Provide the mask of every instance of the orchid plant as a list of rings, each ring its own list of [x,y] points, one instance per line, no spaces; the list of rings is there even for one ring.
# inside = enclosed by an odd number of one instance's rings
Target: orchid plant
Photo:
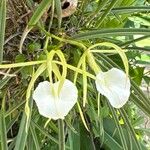
[[[22,60],[18,62],[10,64],[0,64],[0,69],[4,70],[8,69],[8,73],[11,68],[20,68],[15,73],[20,75],[16,77],[18,87],[21,85],[19,81],[26,83],[23,89],[21,87],[19,93],[19,99],[26,99],[13,107],[12,103],[5,108],[5,102],[6,96],[11,97],[7,92],[11,86],[5,89],[0,116],[0,132],[1,142],[5,150],[9,145],[9,149],[19,150],[30,149],[49,149],[49,144],[51,149],[67,150],[89,149],[97,150],[103,147],[107,149],[118,150],[128,150],[130,149],[145,150],[140,136],[141,132],[146,132],[136,127],[138,116],[133,118],[135,107],[140,109],[150,117],[150,109],[149,111],[150,102],[132,79],[130,71],[131,70],[127,53],[131,47],[125,47],[131,43],[142,39],[149,35],[148,29],[136,30],[128,28],[129,29],[102,29],[106,25],[104,20],[113,22],[112,14],[120,12],[126,8],[131,13],[131,8],[114,7],[115,5],[124,6],[127,2],[112,0],[95,1],[85,0],[81,1],[75,0],[42,0],[34,12],[25,29],[21,38],[18,52],[26,54],[34,61]],[[40,48],[29,52],[29,47],[27,53],[24,49],[24,43],[26,38],[34,28],[40,30],[40,39],[44,40]],[[126,42],[126,38],[119,39],[117,35],[121,35],[125,33],[128,35],[141,34],[146,36],[135,39]],[[7,132],[11,127],[14,123],[18,130],[18,134],[9,140],[7,140]],[[0,85],[0,89],[13,77],[6,73]],[[46,16],[45,11],[52,14],[47,17],[49,24],[43,24],[43,17]],[[126,16],[116,14],[115,17],[122,22],[125,20]],[[27,75],[27,78],[23,77],[25,68],[32,71]],[[18,114],[9,124],[5,125],[5,120],[10,120],[7,118],[11,118]],[[140,12],[146,9],[137,7],[132,9]],[[111,56],[117,57],[120,63],[114,61]],[[65,21],[66,17],[70,17],[69,24]],[[11,90],[17,93],[19,90]],[[2,48],[5,45],[0,43]],[[0,14],[2,9],[0,5]],[[88,29],[95,28],[91,31]],[[0,62],[3,60],[0,57]],[[34,146],[32,147],[32,141]],[[24,79],[19,78],[20,76]]]
[[[40,114],[45,117],[49,119],[57,120],[59,119],[63,120],[67,115],[76,103],[77,103],[80,114],[84,125],[87,130],[89,130],[86,123],[83,113],[79,104],[77,101],[78,99],[78,90],[76,84],[75,84],[77,79],[78,73],[83,74],[84,81],[89,77],[95,80],[95,84],[98,92],[106,97],[114,108],[119,108],[123,106],[128,101],[130,94],[130,81],[128,75],[128,73],[124,73],[123,71],[116,68],[111,69],[106,72],[102,72],[98,65],[95,61],[93,54],[90,52],[96,52],[91,50],[92,48],[97,46],[97,44],[92,46],[88,48],[81,44],[81,45],[85,51],[79,62],[77,67],[72,66],[66,63],[65,58],[63,54],[60,50],[53,50],[49,52],[46,49],[47,56],[47,60],[34,62],[29,64],[30,65],[42,63],[42,64],[37,70],[33,76],[27,90],[26,105],[25,109],[27,117],[27,122],[30,120],[29,115],[31,112],[31,108],[29,105],[29,99],[31,95],[31,90],[33,87],[34,83],[39,76],[43,71],[47,70],[49,78],[49,81],[44,81],[39,83],[35,89],[32,96],[35,101]],[[115,45],[110,43],[99,43],[98,45],[112,46],[117,49],[111,51],[117,53],[121,56],[123,61],[127,60],[126,56],[122,50]],[[72,69],[70,70],[76,71],[74,83],[66,78],[67,74],[67,68]],[[87,62],[91,68],[94,70],[96,75],[93,75],[87,72],[87,70],[83,67],[81,68],[84,64],[87,57]],[[3,68],[24,66],[26,64],[15,64],[11,65],[1,65],[0,67]],[[63,71],[61,76],[59,69],[57,65],[62,65]],[[53,60],[55,55],[59,57],[61,61],[57,61]],[[87,87],[84,87],[83,94],[86,98]],[[53,72],[56,78],[58,78],[54,84],[52,74]],[[68,42],[72,44],[77,45],[75,41],[68,40]],[[126,70],[128,70],[128,63],[124,62]],[[63,134],[63,124],[61,124],[60,128]],[[83,100],[84,108],[85,106],[84,97]],[[104,52],[112,52],[108,50]],[[62,134],[60,138],[61,140],[63,135]]]
[[[76,85],[74,84],[70,81],[64,78],[62,83],[59,81],[55,83],[52,83],[52,79],[51,75],[53,68],[48,65],[47,64],[47,69],[49,73],[49,77],[51,82],[46,81],[39,83],[38,87],[35,90],[33,94],[33,98],[35,101],[37,105],[40,114],[45,117],[54,119],[55,120],[60,119],[64,119],[64,118],[69,112],[75,104],[77,102],[78,92]],[[82,58],[88,57],[88,62],[91,67],[97,74],[95,80],[97,90],[103,95],[107,97],[111,105],[116,108],[120,108],[128,101],[130,94],[130,81],[128,75],[126,74],[122,71],[116,68],[112,68],[112,69],[106,72],[99,71],[99,68],[95,61],[93,56],[89,51],[93,48],[99,45],[111,46],[115,48],[116,48],[116,52],[118,51],[123,60],[127,60],[126,56],[122,50],[116,46],[110,43],[101,43],[94,45],[87,49],[79,61],[78,66],[79,69],[81,65],[81,64],[85,63],[85,59]],[[51,51],[48,55],[48,61],[47,59],[48,64],[52,64],[52,62],[50,62],[56,53],[61,59],[64,62],[66,62],[65,59],[60,51]],[[128,70],[128,63],[124,62],[126,70]],[[64,71],[67,68],[63,68],[63,73]],[[111,52],[109,51],[104,51],[107,52]],[[115,50],[112,51],[115,52]],[[66,72],[65,75],[66,77]]]

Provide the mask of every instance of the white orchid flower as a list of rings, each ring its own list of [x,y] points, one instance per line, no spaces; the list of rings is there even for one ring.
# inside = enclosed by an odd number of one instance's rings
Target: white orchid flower
[[[60,91],[59,96],[58,93],[59,81],[55,83],[51,84],[47,81],[41,82],[39,84],[35,90],[33,94],[33,98],[35,101],[38,108],[39,112],[42,116],[56,120],[59,119],[64,119],[64,118],[69,112],[75,104],[77,102],[78,92],[78,91],[75,85],[70,81],[66,79],[65,79],[64,83]]]
[[[113,68],[106,72],[102,72],[102,71],[97,74],[96,79],[96,87],[99,92],[107,98],[112,106],[116,108],[120,108],[128,101],[130,94],[130,81],[126,74],[123,71],[116,68]]]

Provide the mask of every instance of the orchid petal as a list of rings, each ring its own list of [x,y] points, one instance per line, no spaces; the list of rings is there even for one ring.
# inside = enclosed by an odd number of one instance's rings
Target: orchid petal
[[[103,95],[106,96],[110,103],[113,107],[118,108],[122,107],[128,100],[130,95],[130,81],[126,74],[122,71],[116,68],[113,68],[106,72],[99,72],[96,77],[96,87],[99,92]]]
[[[42,82],[38,85],[33,94],[33,98],[35,101],[39,111],[39,113],[45,117],[54,119],[55,120],[60,119],[64,119],[64,118],[69,112],[75,104],[77,101],[77,94],[78,92],[76,86],[70,81],[66,79],[60,91],[59,96],[58,93],[59,81],[53,84],[51,84],[47,81]]]

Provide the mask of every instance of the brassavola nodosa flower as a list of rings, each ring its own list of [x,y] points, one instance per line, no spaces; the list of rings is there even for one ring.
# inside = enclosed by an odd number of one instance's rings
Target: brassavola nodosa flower
[[[58,89],[60,81],[56,82],[57,83],[50,84],[50,82],[46,81],[40,82],[35,90],[33,94],[33,98],[35,101],[38,108],[39,112],[42,116],[56,120],[59,119],[64,119],[64,118],[69,112],[75,104],[77,102],[78,92],[77,88],[76,88],[75,84],[70,81],[66,79],[65,80],[59,93],[58,95]]]
[[[128,101],[130,94],[130,81],[126,74],[123,71],[116,68],[113,68],[105,72],[100,71],[96,76],[96,87],[98,91],[108,99],[111,105],[115,108],[120,108]]]

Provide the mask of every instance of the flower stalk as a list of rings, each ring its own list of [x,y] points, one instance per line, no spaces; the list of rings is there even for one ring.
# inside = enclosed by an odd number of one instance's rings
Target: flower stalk
[[[60,119],[58,120],[59,132],[59,150],[65,150],[65,141],[64,128],[64,123],[62,119]]]
[[[99,66],[97,64],[92,53],[89,51],[87,54],[87,58],[89,66],[92,68],[96,75],[97,74],[101,71],[101,70]]]

